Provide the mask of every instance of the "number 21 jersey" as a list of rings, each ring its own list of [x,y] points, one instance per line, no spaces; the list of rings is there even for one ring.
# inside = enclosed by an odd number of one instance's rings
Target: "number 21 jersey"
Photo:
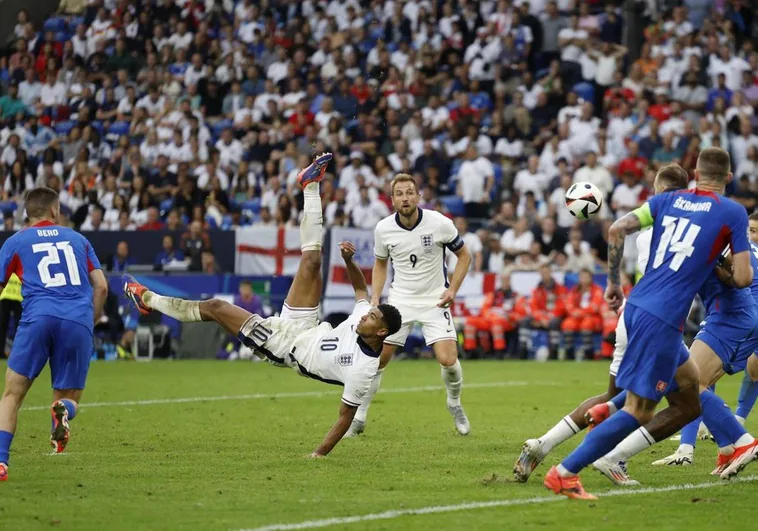
[[[80,323],[92,331],[94,317],[91,285],[89,279],[90,272],[101,267],[91,245],[84,236],[72,229],[44,221],[16,233],[5,242],[0,250],[0,264],[3,282],[7,282],[13,272],[18,276],[22,283],[23,307],[22,322],[29,322],[42,315],[51,316]]]
[[[436,305],[448,285],[445,257],[446,250],[454,252],[463,247],[464,243],[452,221],[436,211],[422,209],[418,209],[419,215],[416,225],[409,229],[402,225],[398,213],[388,217],[378,223],[374,235],[375,257],[382,259],[391,259],[394,275],[390,289],[388,303],[393,304],[420,306]]]
[[[644,205],[634,212],[640,220],[642,227],[653,226],[649,259],[642,278],[632,291],[627,304],[641,308],[678,329],[683,327],[693,299],[713,270],[718,257],[728,244],[733,254],[749,251],[747,212],[743,206],[723,196],[710,192],[695,189],[660,194],[653,197]]]

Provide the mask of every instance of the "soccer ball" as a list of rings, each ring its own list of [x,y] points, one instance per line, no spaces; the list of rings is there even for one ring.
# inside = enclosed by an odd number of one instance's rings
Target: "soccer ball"
[[[597,186],[588,182],[579,182],[572,185],[566,193],[565,198],[566,207],[573,216],[579,219],[584,220],[590,219],[600,211],[603,200],[603,194]]]

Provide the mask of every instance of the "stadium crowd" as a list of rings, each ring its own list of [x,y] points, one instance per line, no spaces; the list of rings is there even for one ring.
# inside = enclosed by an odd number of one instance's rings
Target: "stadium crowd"
[[[474,256],[474,270],[500,273],[522,270],[602,271],[607,257],[606,234],[610,222],[645,201],[658,166],[676,161],[691,173],[701,147],[720,146],[730,150],[735,179],[728,192],[751,212],[758,202],[758,115],[758,4],[741,0],[639,1],[634,5],[646,22],[641,50],[621,46],[623,32],[631,31],[619,4],[585,0],[489,0],[456,2],[419,0],[242,1],[222,0],[68,0],[38,28],[22,10],[0,65],[0,173],[7,231],[22,225],[24,191],[43,184],[59,191],[69,223],[82,230],[187,230],[187,238],[199,245],[193,257],[205,271],[214,269],[206,230],[219,227],[296,225],[303,202],[295,177],[316,152],[331,151],[337,154],[322,187],[326,225],[371,228],[391,211],[388,183],[399,171],[416,176],[425,206],[453,216]],[[563,206],[565,190],[575,181],[592,181],[607,195],[602,214],[592,222],[578,223]],[[562,320],[561,326],[530,312],[531,322],[563,333],[602,328],[603,314]],[[182,260],[189,247],[166,240],[160,261]],[[116,249],[112,266],[126,265],[128,250]]]

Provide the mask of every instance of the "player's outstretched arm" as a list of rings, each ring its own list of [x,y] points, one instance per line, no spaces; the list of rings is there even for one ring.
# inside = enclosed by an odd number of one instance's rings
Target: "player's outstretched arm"
[[[339,243],[342,257],[345,262],[348,275],[355,293],[356,300],[368,300],[368,289],[366,281],[362,271],[352,260],[356,250],[354,245],[348,241]]]
[[[357,410],[357,406],[350,406],[342,401],[338,420],[330,430],[321,444],[311,455],[311,457],[324,457],[331,451],[347,432],[352,422]]]
[[[101,269],[94,269],[89,274],[90,283],[92,287],[93,291],[94,324],[98,322],[102,316],[104,307],[108,292],[108,284],[103,272]]]
[[[440,307],[448,307],[454,303],[458,291],[470,267],[472,261],[472,257],[468,248],[465,244],[453,253],[457,256],[457,262],[452,276],[450,280],[450,287],[444,292],[438,305]]]

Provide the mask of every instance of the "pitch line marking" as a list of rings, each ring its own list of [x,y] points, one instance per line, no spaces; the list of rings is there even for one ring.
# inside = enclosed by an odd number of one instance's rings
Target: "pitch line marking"
[[[569,500],[565,497],[554,495],[521,499],[497,500],[465,503],[441,506],[431,506],[414,509],[390,510],[378,513],[313,520],[287,524],[283,523],[254,528],[246,528],[238,531],[290,531],[320,528],[371,521],[388,520],[405,516],[411,516],[481,509],[549,503]],[[752,482],[758,480],[758,475],[751,475],[729,481],[674,485],[663,487],[653,487],[634,489],[617,489],[599,493],[601,500],[606,497],[625,496],[716,488],[736,483]]]
[[[310,392],[299,392],[264,394],[254,394],[182,397],[144,400],[82,403],[79,407],[84,409],[101,407],[143,406],[169,404],[226,401],[243,400],[272,399],[303,398],[315,398],[329,396],[340,396],[341,392],[323,391],[312,391]],[[544,381],[529,382],[525,381],[501,381],[496,382],[464,384],[463,389],[476,389],[533,386],[550,386],[561,385],[560,382]],[[444,390],[444,386],[421,386],[419,387],[395,388],[382,389],[379,394],[413,393],[420,392],[440,391]],[[22,409],[28,411],[49,410],[50,405],[25,407]]]

